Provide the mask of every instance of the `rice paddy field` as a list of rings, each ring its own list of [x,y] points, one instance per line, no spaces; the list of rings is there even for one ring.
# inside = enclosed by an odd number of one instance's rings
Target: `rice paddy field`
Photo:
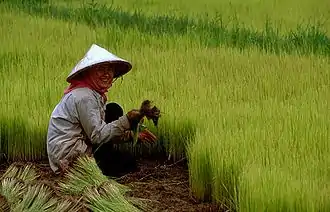
[[[187,160],[187,193],[197,201],[219,205],[219,209],[204,208],[199,211],[330,211],[330,61],[330,0],[271,0],[267,1],[253,0],[192,0],[131,0],[93,1],[1,0],[0,5],[0,47],[0,158],[3,163],[47,160],[46,145],[46,135],[50,114],[62,96],[67,84],[65,80],[71,70],[94,42],[133,63],[132,71],[114,84],[108,94],[109,101],[119,102],[126,111],[138,107],[144,99],[151,99],[163,112],[157,129],[150,124],[150,129],[160,138],[156,145],[145,147],[123,146],[141,156],[164,154],[174,164],[183,160]],[[114,183],[102,187],[109,192],[99,198],[102,192],[90,189],[84,197],[91,211],[134,211],[132,200],[125,200],[122,195],[126,189]],[[70,195],[81,195],[82,189],[71,190],[87,183],[100,186],[106,179],[100,175],[92,177],[97,173],[92,161],[81,160],[87,176],[73,175],[63,188],[69,190]],[[30,169],[21,174],[11,168],[1,179],[0,200],[14,196],[7,191],[15,191],[14,176],[29,182],[37,179]],[[16,205],[12,211],[46,211],[50,209],[22,208],[25,203],[24,197],[20,205]],[[162,209],[153,207],[153,211],[197,211],[197,208],[182,208]],[[37,194],[41,188],[27,186],[20,195]],[[66,211],[64,205],[52,206],[52,211]]]

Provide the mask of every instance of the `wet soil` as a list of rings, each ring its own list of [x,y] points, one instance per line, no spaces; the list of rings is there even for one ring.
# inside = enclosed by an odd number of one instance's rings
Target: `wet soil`
[[[210,212],[223,211],[215,204],[197,201],[191,194],[189,187],[188,174],[187,168],[183,160],[176,163],[168,163],[154,160],[140,159],[138,162],[140,170],[137,172],[128,174],[116,179],[116,181],[128,186],[133,190],[128,193],[129,196],[147,199],[148,206],[155,212],[161,211],[164,212]],[[54,189],[56,194],[60,196],[61,194],[58,188],[57,184],[62,178],[54,175],[49,167],[48,163],[44,161],[39,162],[34,162],[33,164],[40,177],[40,183],[44,183]],[[2,164],[0,167],[0,176],[8,166],[8,165]],[[31,162],[27,163],[18,162],[14,163],[19,166],[22,165],[31,164]]]

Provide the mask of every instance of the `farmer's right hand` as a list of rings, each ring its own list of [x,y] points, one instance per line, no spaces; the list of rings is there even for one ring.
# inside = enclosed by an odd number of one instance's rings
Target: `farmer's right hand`
[[[140,131],[138,138],[140,143],[150,143],[150,144],[154,143],[157,139],[157,138],[152,132],[147,129],[144,129],[141,133]]]
[[[126,115],[130,124],[130,128],[132,129],[136,129],[138,124],[143,117],[143,115],[141,114],[139,110],[135,109],[132,109],[134,110],[129,111]]]

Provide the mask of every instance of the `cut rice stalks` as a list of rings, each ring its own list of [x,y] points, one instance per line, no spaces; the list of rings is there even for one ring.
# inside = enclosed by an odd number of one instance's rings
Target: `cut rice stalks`
[[[0,192],[0,207],[1,211],[22,212],[20,211],[29,212],[39,211],[52,212],[67,212],[71,211],[75,212],[80,210],[80,206],[60,198],[54,197],[54,193],[51,188],[45,185],[41,184],[37,182],[38,175],[37,175],[35,170],[29,165],[19,168],[15,165],[11,165],[1,177]]]
[[[83,198],[84,204],[86,207],[94,211],[140,211],[139,207],[145,211],[149,211],[147,206],[142,199],[134,198],[126,197],[125,194],[130,191],[129,187],[123,185],[109,178],[103,174],[97,165],[95,159],[91,157],[87,156],[82,156],[77,159],[74,168],[70,169],[66,175],[64,181],[59,183],[59,184],[63,192],[71,195],[80,196]]]

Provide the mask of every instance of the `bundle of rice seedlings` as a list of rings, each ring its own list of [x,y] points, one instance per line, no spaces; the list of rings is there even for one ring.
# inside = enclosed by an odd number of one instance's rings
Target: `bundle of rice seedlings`
[[[82,156],[77,159],[74,167],[69,170],[65,177],[64,181],[59,183],[59,185],[62,189],[62,191],[71,195],[82,196],[86,206],[94,211],[139,211],[138,207],[139,208],[143,208],[143,211],[147,211],[147,206],[142,199],[137,198],[125,197],[126,192],[130,191],[129,187],[124,185],[120,184],[114,180],[110,179],[102,173],[97,164],[94,158],[86,156]]]
[[[20,201],[26,190],[26,184],[31,183],[37,178],[37,174],[36,173],[32,168],[31,166],[26,166],[22,169],[17,168],[15,165],[10,165],[7,169],[5,173],[1,176],[0,193],[1,198],[0,199],[0,207],[1,211],[10,211],[13,205]]]
[[[44,185],[40,184],[38,185],[29,185],[27,186],[23,196],[22,195],[22,199],[12,206],[12,211],[22,211],[26,212],[33,211],[52,211],[55,207],[56,209],[56,200],[52,197],[52,193],[49,188]]]
[[[127,211],[136,212],[140,212],[140,210],[133,205],[128,201],[125,198],[117,187],[110,183],[106,183],[101,187],[97,188],[97,187],[88,188],[84,194],[87,205],[91,210],[96,212],[107,211],[125,212]]]
[[[44,211],[50,211],[54,212],[79,211],[79,207],[68,201],[53,197],[54,194],[50,188],[45,185],[41,184],[37,182],[38,175],[31,165],[28,165],[21,168],[16,167],[15,165],[11,165],[1,177],[0,196],[0,207],[1,211],[21,212]]]
[[[68,200],[63,199],[59,199],[58,198],[56,207],[51,211],[56,212],[76,212],[81,211],[81,210],[83,206],[82,204],[78,204],[71,202]]]
[[[12,178],[6,178],[1,181],[0,194],[2,198],[1,199],[1,205],[2,205],[6,208],[11,208],[9,207],[19,201],[21,197],[24,193],[25,186],[24,183],[21,182],[16,179]],[[5,211],[7,210],[2,210]]]
[[[22,168],[19,168],[13,164],[7,168],[6,172],[2,175],[0,179],[2,180],[8,178],[13,178],[22,182],[26,184],[35,182],[39,176],[38,175],[31,165],[27,165]]]
[[[97,187],[101,186],[105,182],[111,183],[117,187],[120,191],[123,194],[130,190],[129,188],[121,184],[120,184],[104,175],[97,165],[97,164],[94,158],[86,156],[83,156],[78,158],[75,164],[74,168],[70,169],[66,175],[64,181],[59,183],[59,185],[62,189],[63,192],[73,195],[82,195],[86,188],[95,186]]]
[[[28,185],[24,194],[22,197],[22,200],[13,205],[11,209],[12,212],[33,212],[37,211],[50,212],[61,212],[59,211],[67,212],[72,211],[76,212],[80,209],[72,203],[68,201],[53,197],[53,193],[50,188],[46,186],[41,184],[35,185]]]

